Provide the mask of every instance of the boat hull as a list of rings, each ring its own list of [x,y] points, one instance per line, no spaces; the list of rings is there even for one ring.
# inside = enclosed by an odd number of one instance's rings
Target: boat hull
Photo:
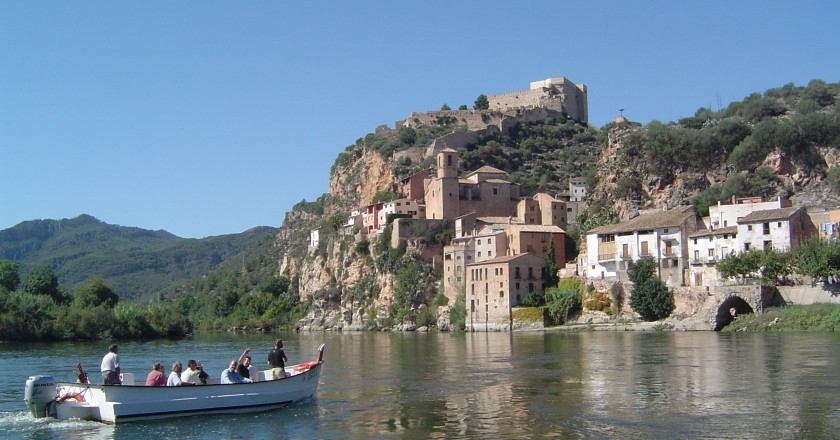
[[[93,420],[113,424],[134,421],[162,419],[195,415],[256,412],[271,410],[312,397],[317,390],[322,362],[314,362],[304,368],[291,367],[292,376],[282,379],[240,384],[221,384],[169,387],[150,387],[139,385],[90,385],[74,383],[56,383],[59,397],[53,406],[50,414],[59,419],[76,419]]]

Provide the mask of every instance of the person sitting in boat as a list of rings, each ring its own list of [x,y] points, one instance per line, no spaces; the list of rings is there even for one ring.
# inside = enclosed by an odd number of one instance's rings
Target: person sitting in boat
[[[284,371],[285,364],[288,360],[283,349],[283,341],[279,339],[276,340],[274,349],[268,354],[268,362],[272,369],[272,377],[274,380],[286,377],[285,370]]]
[[[181,375],[182,369],[182,364],[176,361],[172,366],[172,371],[169,376],[166,385],[169,386],[178,386],[182,385]]]
[[[194,360],[188,360],[188,368],[182,372],[180,376],[182,383],[187,383],[195,385],[203,384],[200,378],[200,371],[197,362]]]
[[[101,369],[104,385],[121,385],[120,374],[120,368],[118,352],[118,346],[112,343],[109,347],[109,352],[102,358]]]
[[[239,364],[237,370],[240,375],[253,381],[258,381],[258,373],[256,367],[252,365],[252,360],[250,354],[250,350],[248,347],[243,353],[240,357],[238,363]]]
[[[228,368],[224,370],[221,374],[221,384],[229,384],[248,383],[252,382],[250,379],[246,378],[239,374],[237,370],[238,362],[235,360],[231,360]]]
[[[199,372],[198,376],[201,383],[202,384],[206,385],[209,374],[204,371],[203,368],[201,360],[197,361],[197,368]]]
[[[154,362],[152,370],[148,375],[146,379],[145,386],[166,386],[166,379],[163,372],[163,365],[159,362]]]

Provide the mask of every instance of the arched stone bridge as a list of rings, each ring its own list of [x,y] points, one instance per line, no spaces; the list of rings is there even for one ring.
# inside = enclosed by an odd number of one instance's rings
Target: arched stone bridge
[[[771,286],[749,285],[739,286],[719,286],[710,288],[709,292],[714,298],[710,299],[714,305],[711,311],[713,315],[709,318],[714,330],[718,331],[733,321],[736,316],[750,313],[761,314],[765,308],[784,304],[784,300],[775,288]]]

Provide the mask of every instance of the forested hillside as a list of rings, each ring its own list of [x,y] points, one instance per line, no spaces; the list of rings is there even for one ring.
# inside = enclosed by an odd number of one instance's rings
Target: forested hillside
[[[62,286],[71,291],[93,278],[99,278],[114,289],[122,300],[155,300],[171,294],[189,281],[196,279],[228,260],[272,238],[277,230],[269,227],[257,227],[243,233],[197,239],[184,239],[163,231],[153,231],[107,224],[89,215],[82,215],[73,219],[27,221],[0,232],[0,258],[18,263],[24,274],[41,266],[49,266]]]

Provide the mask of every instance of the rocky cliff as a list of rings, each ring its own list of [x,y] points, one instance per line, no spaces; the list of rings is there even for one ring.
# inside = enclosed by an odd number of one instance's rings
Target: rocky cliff
[[[350,212],[372,202],[379,195],[396,192],[398,180],[430,164],[437,138],[472,140],[459,147],[464,158],[462,165],[469,170],[485,164],[507,170],[513,180],[527,190],[563,191],[570,177],[585,175],[591,186],[588,207],[582,218],[609,222],[631,217],[639,210],[724,200],[733,195],[789,196],[796,206],[839,208],[840,113],[834,103],[840,100],[840,84],[813,83],[806,87],[787,86],[751,96],[717,112],[702,108],[693,116],[667,125],[656,122],[643,126],[620,118],[599,131],[571,121],[556,121],[548,114],[544,121],[516,120],[516,114],[504,115],[505,131],[498,130],[499,117],[486,117],[486,127],[459,126],[456,112],[412,118],[402,127],[370,134],[339,154],[331,174],[329,193],[318,200],[316,209],[304,203],[288,213],[275,243],[284,253],[278,272],[299,280],[301,300],[311,301],[310,313],[300,325],[311,328],[362,329],[436,321],[439,315],[422,309],[435,298],[440,278],[421,257],[429,243],[413,242],[393,250],[387,237],[368,242],[342,228]],[[405,295],[405,281],[412,282],[412,310],[397,310],[395,295]],[[315,248],[308,248],[309,231],[319,229],[321,243]],[[479,136],[451,135],[458,130],[483,130]],[[470,111],[471,126],[482,119]],[[602,210],[612,211],[615,215],[597,217]]]

